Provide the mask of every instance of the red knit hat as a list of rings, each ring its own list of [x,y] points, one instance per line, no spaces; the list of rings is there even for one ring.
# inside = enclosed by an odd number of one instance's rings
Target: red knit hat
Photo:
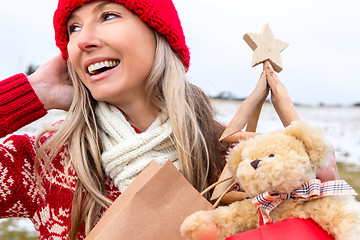
[[[185,67],[187,71],[190,64],[190,53],[185,41],[185,37],[183,32],[178,14],[171,0],[111,0],[109,1],[122,4],[127,8],[139,16],[149,27],[153,28],[167,39],[173,51],[177,54]],[[90,2],[93,0],[59,0],[57,8],[54,15],[54,23],[56,44],[62,52],[63,57],[67,60],[68,58],[67,46],[68,42],[67,23],[69,17],[73,11],[84,3]]]

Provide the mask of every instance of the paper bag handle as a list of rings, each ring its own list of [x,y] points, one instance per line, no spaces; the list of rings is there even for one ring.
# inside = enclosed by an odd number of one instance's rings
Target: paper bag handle
[[[204,195],[209,191],[214,188],[218,185],[228,180],[232,179],[232,177],[229,177],[222,180],[220,180],[214,183],[208,187],[199,194]],[[213,205],[216,208],[225,195],[227,193],[233,188],[236,183],[235,180],[220,196],[217,200]]]

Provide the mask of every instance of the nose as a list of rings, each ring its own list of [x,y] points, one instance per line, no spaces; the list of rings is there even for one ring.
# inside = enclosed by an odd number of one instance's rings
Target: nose
[[[83,52],[88,52],[98,48],[101,46],[101,42],[99,36],[101,36],[97,33],[96,28],[88,25],[87,26],[83,26],[81,30],[78,34],[77,41],[77,45],[79,49]]]
[[[259,159],[253,161],[249,164],[256,170],[258,166],[261,161],[262,160],[257,160]]]

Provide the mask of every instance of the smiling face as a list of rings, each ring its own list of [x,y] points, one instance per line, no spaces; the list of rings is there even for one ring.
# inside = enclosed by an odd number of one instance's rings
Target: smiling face
[[[145,91],[145,82],[151,70],[154,60],[156,42],[153,31],[137,16],[120,4],[103,1],[96,1],[90,3],[84,4],[72,13],[67,24],[69,39],[68,47],[69,59],[84,85],[88,88],[94,98],[99,101],[104,101],[120,107],[124,104],[131,103],[140,99],[145,100],[146,96]]]

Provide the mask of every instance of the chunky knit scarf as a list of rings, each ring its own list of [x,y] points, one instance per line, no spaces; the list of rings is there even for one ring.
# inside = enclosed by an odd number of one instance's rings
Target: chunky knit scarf
[[[153,159],[162,164],[169,159],[179,168],[178,157],[174,143],[171,139],[172,133],[172,127],[169,118],[163,115],[155,120],[147,130],[142,133],[136,133],[134,129],[125,118],[120,110],[114,106],[100,101],[95,109],[95,113],[99,123],[100,133],[104,148],[104,151],[101,156],[102,164],[107,175],[111,177],[121,193],[146,166]],[[162,125],[160,118],[167,120]]]

